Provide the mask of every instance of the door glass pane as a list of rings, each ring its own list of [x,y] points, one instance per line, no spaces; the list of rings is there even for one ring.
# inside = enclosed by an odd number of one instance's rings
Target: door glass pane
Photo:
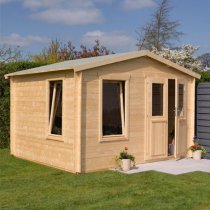
[[[163,116],[163,84],[155,83],[153,83],[152,86],[152,116]]]
[[[103,126],[102,124],[103,130],[103,135],[119,135],[123,133],[122,130],[122,119],[121,115],[122,117],[121,108],[124,113],[124,82],[103,81],[103,100],[102,107],[103,105],[102,115],[103,121],[102,119]],[[120,100],[121,95],[123,98],[123,100]]]
[[[178,98],[178,112],[179,116],[183,116],[183,112],[184,102],[184,84],[179,84],[179,88],[178,93],[179,93]]]

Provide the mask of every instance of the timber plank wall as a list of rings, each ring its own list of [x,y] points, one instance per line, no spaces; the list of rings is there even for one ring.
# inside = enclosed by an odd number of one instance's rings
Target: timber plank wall
[[[200,144],[206,148],[207,149],[206,158],[210,159],[210,83],[199,83],[196,88],[196,130],[197,136],[199,139]]]

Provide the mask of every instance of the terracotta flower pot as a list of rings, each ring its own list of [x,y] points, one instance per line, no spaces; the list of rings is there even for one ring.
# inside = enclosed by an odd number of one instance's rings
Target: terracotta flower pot
[[[197,150],[192,153],[193,159],[197,160],[201,160],[202,150]]]
[[[131,167],[131,160],[129,159],[122,159],[122,166],[121,166],[123,171],[129,171]]]

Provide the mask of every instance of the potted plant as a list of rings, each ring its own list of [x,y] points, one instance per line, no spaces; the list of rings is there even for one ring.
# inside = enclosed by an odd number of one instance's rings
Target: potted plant
[[[199,144],[199,139],[195,136],[193,140],[194,144],[189,147],[189,150],[192,151],[192,155],[193,159],[198,160],[200,160],[202,156],[203,155],[207,152],[206,151],[204,147]]]
[[[128,153],[128,147],[125,147],[123,151],[122,150],[118,156],[116,156],[116,160],[117,162],[121,167],[123,171],[127,171],[130,170],[131,166],[131,164],[132,162],[134,166],[135,164],[135,157],[132,155]]]

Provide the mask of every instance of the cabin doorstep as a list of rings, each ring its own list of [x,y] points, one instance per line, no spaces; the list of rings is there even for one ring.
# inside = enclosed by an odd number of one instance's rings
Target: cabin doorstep
[[[140,51],[96,57],[72,60],[21,71],[5,75],[5,78],[10,79],[11,87],[11,155],[74,173],[83,173],[107,169],[115,166],[115,156],[126,146],[136,158],[136,163],[141,163],[167,159],[168,157],[177,158],[186,156],[188,146],[192,144],[192,139],[194,135],[194,125],[195,79],[200,77],[197,73],[182,67],[147,51]]]

